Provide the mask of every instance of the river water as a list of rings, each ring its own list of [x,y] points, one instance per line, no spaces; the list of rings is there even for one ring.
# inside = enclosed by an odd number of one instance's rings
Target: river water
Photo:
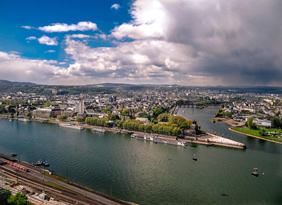
[[[217,147],[208,147],[203,145],[187,146],[186,148],[131,139],[129,135],[108,133],[102,134],[92,132],[88,130],[79,131],[60,127],[55,124],[44,124],[33,122],[28,123],[15,121],[10,122],[4,119],[0,119],[0,153],[20,153],[20,159],[29,162],[35,162],[40,159],[48,160],[51,165],[49,168],[59,175],[66,177],[72,181],[121,199],[141,204],[166,204],[170,205],[177,204],[282,204],[282,149],[281,145],[252,138],[229,131],[229,126],[222,123],[213,123],[209,121],[218,108],[209,108],[201,110],[189,108],[180,108],[178,114],[192,120],[196,119],[203,129],[219,134],[231,139],[247,144],[247,150]],[[251,173],[254,167],[259,168],[260,177],[252,177]],[[197,154],[199,161],[192,161],[193,154]]]

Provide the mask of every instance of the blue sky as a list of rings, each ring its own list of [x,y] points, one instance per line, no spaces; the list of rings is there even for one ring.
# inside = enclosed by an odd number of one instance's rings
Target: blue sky
[[[16,0],[1,0],[0,5],[0,26],[1,30],[0,35],[0,50],[6,52],[15,51],[19,52],[21,56],[32,59],[34,58],[39,59],[57,60],[62,61],[67,57],[64,53],[64,46],[63,42],[65,38],[66,32],[45,33],[37,29],[25,29],[21,27],[27,25],[36,28],[57,23],[74,24],[85,21],[95,22],[97,25],[99,30],[93,31],[93,30],[81,32],[82,31],[71,31],[66,34],[78,34],[92,35],[102,33],[109,34],[110,30],[119,24],[130,21],[131,19],[129,12],[128,13],[130,1],[114,1],[110,0],[104,1],[67,0],[63,1],[53,0],[44,1],[32,0],[24,1]],[[25,39],[31,36],[38,38],[42,37],[44,34],[51,38],[57,37],[58,46],[50,46],[38,43],[36,40],[27,40]],[[103,46],[114,46],[111,42],[105,41],[102,39],[93,39],[89,44],[94,47]],[[121,6],[118,10],[110,7],[115,4],[119,4]],[[54,50],[55,52],[49,53],[48,50]]]
[[[15,81],[26,81],[44,84],[88,84],[113,82],[120,83],[130,83],[173,84],[205,86],[209,85],[244,86],[282,86],[282,0],[251,0],[247,1],[233,0],[110,0],[103,1],[89,0],[64,0],[50,1],[30,0],[24,1],[16,0],[0,0],[0,79]]]

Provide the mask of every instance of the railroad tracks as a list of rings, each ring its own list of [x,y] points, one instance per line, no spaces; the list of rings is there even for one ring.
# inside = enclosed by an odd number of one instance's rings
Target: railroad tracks
[[[84,204],[103,205],[106,203],[101,203],[101,202],[85,196],[79,193],[75,193],[75,190],[71,193],[68,192],[63,190],[57,189],[44,183],[43,180],[37,178],[31,179],[32,176],[25,176],[21,173],[15,173],[15,170],[12,170],[2,166],[1,169],[4,170],[4,174],[15,179],[20,179],[20,182],[34,189],[39,190],[43,190],[48,193],[48,192],[52,194],[52,195],[59,196],[59,198],[61,198],[65,199],[74,203],[79,202],[77,203]]]

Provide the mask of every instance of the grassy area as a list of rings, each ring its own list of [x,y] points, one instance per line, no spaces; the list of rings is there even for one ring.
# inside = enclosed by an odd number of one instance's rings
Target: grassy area
[[[49,181],[46,181],[45,184],[58,189],[71,193],[76,195],[79,194],[71,190],[59,185]]]
[[[231,129],[232,129],[239,132],[246,134],[248,134],[256,136],[267,139],[275,141],[282,142],[282,139],[274,137],[267,136],[263,136],[259,133],[259,129],[257,130],[253,130],[245,127],[243,128],[232,127]],[[280,129],[269,128],[265,130],[267,131],[265,132],[276,132],[280,130]]]

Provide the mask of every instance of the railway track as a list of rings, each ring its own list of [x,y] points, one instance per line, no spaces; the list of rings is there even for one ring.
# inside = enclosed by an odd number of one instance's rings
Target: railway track
[[[42,182],[39,181],[41,181],[40,179],[38,180],[30,179],[30,177],[24,176],[21,174],[19,174],[15,173],[15,170],[10,170],[12,169],[8,168],[2,166],[1,169],[4,170],[4,174],[15,179],[19,178],[22,183],[27,185],[35,189],[39,190],[44,189],[45,192],[48,192],[60,197],[61,198],[67,199],[71,201],[77,202],[82,204],[97,205],[103,205],[106,203],[102,203],[93,199],[89,198],[78,193],[77,194],[71,193],[68,192],[63,190],[57,189]]]

